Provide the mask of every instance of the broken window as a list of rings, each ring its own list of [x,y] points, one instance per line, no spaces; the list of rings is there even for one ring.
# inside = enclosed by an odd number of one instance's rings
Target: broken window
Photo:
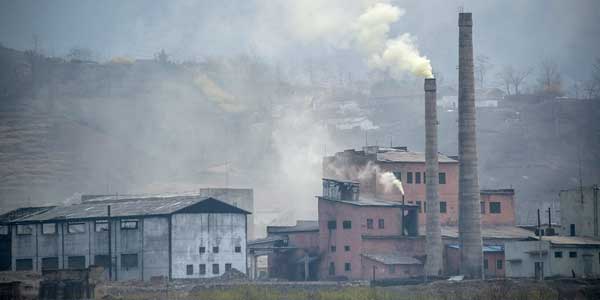
[[[562,258],[563,256],[563,255],[562,251],[555,251],[554,253],[554,257],[557,258]]]
[[[346,272],[352,271],[351,270],[351,263],[347,262],[346,264],[345,262],[344,268]]]
[[[441,201],[439,202],[440,208],[440,213],[447,213],[447,203],[445,201]]]
[[[85,223],[69,223],[67,226],[67,232],[71,234],[85,233]]]
[[[9,230],[7,229],[9,229],[8,226],[3,225],[1,226],[0,227],[0,235],[8,235]]]
[[[139,267],[138,266],[138,255],[136,254],[121,254],[121,268],[122,268],[126,270]]]
[[[499,270],[503,269],[503,260],[500,259],[496,261],[496,268]]]
[[[330,276],[334,276],[335,274],[335,264],[334,262],[330,262],[329,265],[328,272]]]
[[[490,202],[489,209],[490,214],[500,214],[501,212],[501,203],[499,202]]]
[[[336,246],[331,246],[330,248],[331,252],[336,252]]]
[[[380,229],[384,229],[385,226],[384,219],[379,219],[378,222],[378,228]]]
[[[16,259],[16,266],[15,264],[16,271],[29,271],[33,270],[33,260],[31,259]]]
[[[329,222],[328,220],[327,226],[328,224],[328,229],[331,230],[335,230],[337,227],[337,222],[334,220],[330,220]]]
[[[134,230],[138,228],[138,220],[134,220],[131,219],[127,220],[121,220],[121,229],[124,230]]]
[[[100,266],[106,268],[104,269],[108,269],[110,264],[109,256],[107,255],[95,255],[94,258],[94,263],[96,266]]]
[[[42,226],[42,234],[44,234],[51,235],[56,234],[56,223],[43,223]]]
[[[423,172],[423,183],[426,184],[426,172]]]
[[[576,258],[577,256],[577,252],[575,251],[570,251],[569,253],[569,257],[572,258]]]
[[[108,231],[108,221],[106,220],[98,220],[96,221],[95,222],[95,232],[99,232]]]
[[[373,219],[367,219],[367,229],[373,229]]]
[[[215,253],[219,253],[219,248],[220,247],[216,246],[214,248],[213,246],[212,252]]]
[[[397,180],[402,181],[401,175],[402,173],[398,171],[399,172],[393,172],[394,175]]]
[[[344,247],[344,251],[349,252],[351,248],[350,247],[349,245],[345,245]]]
[[[86,265],[85,264],[85,256],[69,256],[67,260],[69,269],[85,269]]]
[[[206,273],[206,264],[200,264],[199,267],[199,274],[201,275],[205,275]]]
[[[42,258],[42,266],[41,264],[42,271],[45,270],[57,270],[59,265],[58,258],[59,257],[44,257],[46,258]]]
[[[486,209],[485,208],[485,202],[481,201],[480,204],[480,206],[481,214],[485,214]]]
[[[226,263],[225,266],[225,272],[231,271],[232,267],[232,264],[230,263]]]
[[[421,182],[421,173],[419,172],[415,172],[415,184],[420,184]]]
[[[446,174],[445,172],[442,172],[438,173],[439,184],[446,184]]]
[[[33,231],[32,225],[17,225],[17,235],[31,235]]]
[[[206,247],[202,246],[200,246],[199,249],[199,253],[202,254],[206,252]]]
[[[212,274],[218,275],[219,273],[219,264],[213,264],[212,267]]]
[[[575,224],[570,224],[570,236],[574,236],[576,235]]]
[[[352,225],[351,226],[351,222],[350,220],[347,220],[343,221],[343,229],[351,229]]]
[[[484,259],[484,269],[487,270],[488,268],[488,259]]]
[[[188,264],[187,266],[186,264],[186,275],[193,275],[193,266],[192,264]]]
[[[411,172],[407,172],[407,184],[412,184],[413,182],[413,173]]]
[[[241,246],[236,246],[234,250],[235,250],[235,253],[241,253]]]

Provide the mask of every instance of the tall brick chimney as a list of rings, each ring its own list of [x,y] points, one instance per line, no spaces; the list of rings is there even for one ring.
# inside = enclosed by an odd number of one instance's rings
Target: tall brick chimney
[[[476,134],[475,101],[472,30],[473,22],[471,13],[459,13],[459,80],[458,103],[459,124],[458,143],[459,165],[459,239],[461,254],[461,273],[468,278],[482,278],[483,270],[483,260],[480,215],[480,197],[479,193]]]

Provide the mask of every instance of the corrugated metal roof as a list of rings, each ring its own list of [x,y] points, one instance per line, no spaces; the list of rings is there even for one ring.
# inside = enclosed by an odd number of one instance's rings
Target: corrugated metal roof
[[[415,258],[411,257],[402,256],[396,253],[362,253],[363,256],[372,260],[382,263],[386,265],[419,265],[424,264]]]
[[[600,246],[600,239],[578,236],[542,236],[542,240],[548,241],[554,245],[589,245]],[[535,239],[537,240],[537,236]]]
[[[267,233],[287,233],[298,232],[315,231],[319,231],[319,225],[318,221],[312,220],[298,220],[295,226],[267,226]]]
[[[504,247],[500,245],[484,245],[483,248],[483,252],[502,252],[504,251]],[[448,247],[451,248],[456,249],[460,249],[460,245],[458,244],[449,244]]]
[[[197,196],[188,196],[160,197],[154,196],[152,197],[114,200],[106,199],[106,201],[91,201],[68,206],[59,206],[42,213],[16,220],[16,222],[30,222],[71,219],[85,219],[102,218],[107,217],[107,206],[111,205],[111,217],[143,216],[150,215],[163,215],[170,214],[194,204],[201,202],[210,198]]]
[[[524,239],[530,237],[534,235],[534,233],[528,230],[514,226],[499,225],[497,226],[482,227],[481,230],[483,238],[492,239]],[[442,226],[442,237],[458,238],[458,226]]]
[[[377,153],[377,160],[383,162],[425,162],[425,152],[402,151],[395,150],[382,152]],[[438,154],[438,163],[458,163],[458,161],[447,156],[442,154]]]
[[[340,203],[358,206],[373,206],[396,207],[401,207],[403,206],[400,202],[390,201],[373,198],[362,198],[364,197],[359,198],[359,201],[336,200],[334,200],[319,196],[317,198]],[[410,208],[418,208],[418,206],[414,204],[404,204],[405,207]]]

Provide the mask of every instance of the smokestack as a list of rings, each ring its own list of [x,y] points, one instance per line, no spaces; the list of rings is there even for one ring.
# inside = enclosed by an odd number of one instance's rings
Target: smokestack
[[[461,253],[461,273],[468,278],[482,279],[483,260],[480,215],[480,201],[478,177],[475,106],[473,54],[472,29],[472,13],[459,13],[459,89],[458,93],[459,129],[458,137],[459,171],[459,238]]]
[[[428,206],[426,210],[426,252],[427,256],[425,268],[425,272],[426,276],[440,276],[442,272],[442,255],[443,257],[442,248],[441,230],[439,216],[438,173],[439,169],[438,160],[438,145],[437,128],[438,124],[436,106],[436,82],[435,78],[428,78],[424,80],[425,100],[425,129],[426,144],[425,148],[426,172],[426,205]]]

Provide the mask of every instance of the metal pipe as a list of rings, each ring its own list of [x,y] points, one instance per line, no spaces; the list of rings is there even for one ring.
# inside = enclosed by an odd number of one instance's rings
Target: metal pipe
[[[108,261],[109,267],[109,281],[112,280],[112,236],[111,215],[111,207],[112,206],[108,205],[107,210],[107,214],[108,234],[108,257],[109,263]]]

